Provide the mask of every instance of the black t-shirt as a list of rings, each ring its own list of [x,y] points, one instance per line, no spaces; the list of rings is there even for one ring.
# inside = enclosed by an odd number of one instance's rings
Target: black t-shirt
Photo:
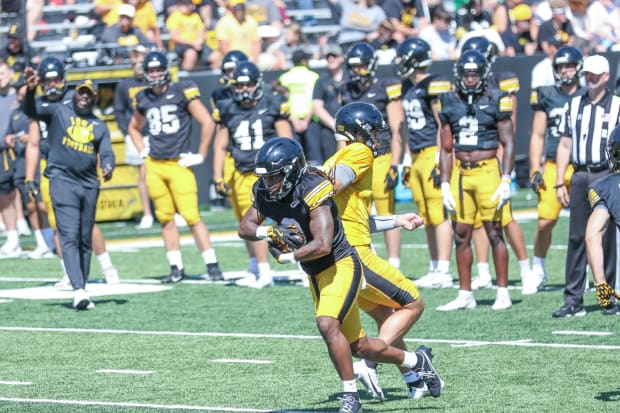
[[[572,25],[568,20],[563,24],[556,28],[552,20],[547,20],[540,25],[538,37],[538,46],[539,50],[542,50],[541,46],[540,46],[542,42],[558,43],[567,44],[571,36],[574,36],[574,31]]]

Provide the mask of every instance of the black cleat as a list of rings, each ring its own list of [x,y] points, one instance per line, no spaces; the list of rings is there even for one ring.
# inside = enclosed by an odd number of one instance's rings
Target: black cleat
[[[432,349],[422,345],[415,352],[418,358],[418,362],[414,370],[426,384],[429,392],[432,397],[439,397],[442,389],[442,381],[432,363]]]
[[[340,398],[341,406],[338,413],[362,413],[362,407],[360,398],[358,393],[354,392],[344,392]]]
[[[223,275],[218,263],[213,263],[211,264],[207,264],[207,272],[208,278],[212,281],[223,281],[224,279]]]
[[[163,283],[175,283],[179,282],[184,279],[184,273],[183,269],[178,270],[180,269],[176,266],[175,265],[171,266],[171,271],[169,275],[165,277],[160,281]]]
[[[565,304],[559,309],[552,313],[552,317],[557,318],[580,317],[585,316],[587,313],[586,309],[580,305],[575,305]]]

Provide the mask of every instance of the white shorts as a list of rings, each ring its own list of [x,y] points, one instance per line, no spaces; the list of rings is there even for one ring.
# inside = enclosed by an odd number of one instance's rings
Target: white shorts
[[[144,160],[141,157],[130,136],[131,135],[125,135],[125,163],[129,165],[139,166],[144,164]],[[143,140],[146,148],[149,146],[149,138],[144,135]]]

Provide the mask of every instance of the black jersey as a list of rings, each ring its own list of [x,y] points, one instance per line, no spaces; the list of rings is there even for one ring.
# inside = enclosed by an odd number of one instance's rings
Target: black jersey
[[[213,118],[217,121],[219,118],[219,109],[218,109],[221,105],[222,101],[229,100],[233,100],[233,93],[230,87],[226,86],[227,87],[222,87],[217,89],[212,92],[210,101],[209,102],[208,108],[211,113]]]
[[[517,75],[512,72],[492,72],[487,78],[487,85],[489,89],[496,89],[507,93],[512,95],[516,95],[520,88],[520,84]]]
[[[437,145],[437,133],[438,127],[435,120],[432,109],[432,103],[441,94],[451,92],[451,84],[449,80],[436,75],[429,75],[421,81],[416,84],[407,83],[406,91],[404,94],[402,103],[409,133],[409,147],[412,152],[417,152],[427,147]]]
[[[278,136],[275,125],[279,120],[288,119],[288,103],[285,96],[270,94],[264,96],[251,107],[245,107],[233,100],[219,101],[220,106],[217,110],[219,114],[218,124],[228,129],[230,142],[229,147],[235,162],[235,168],[242,172],[253,171],[256,154],[267,140]]]
[[[120,81],[116,87],[113,106],[115,115],[115,119],[120,129],[124,135],[128,135],[128,126],[136,107],[136,96],[138,92],[148,87],[148,82],[143,78],[130,77]],[[143,134],[148,134],[145,127],[143,129]]]
[[[439,115],[442,124],[449,124],[455,140],[455,152],[470,152],[476,150],[484,150],[497,149],[499,145],[499,135],[497,129],[497,122],[510,118],[512,111],[512,100],[511,96],[498,90],[490,90],[474,101],[471,110],[466,103],[455,93],[449,93],[440,96],[441,110]]]
[[[565,110],[565,105],[574,94],[570,95],[565,94],[560,87],[554,86],[541,86],[531,91],[530,102],[531,106],[534,111],[541,111],[546,113],[547,119],[547,128],[545,134],[545,146],[544,153],[546,159],[555,161],[557,153],[557,149],[561,135],[559,131],[559,126]],[[584,93],[584,89],[578,89],[577,93]]]
[[[145,117],[148,132],[150,148],[149,156],[154,159],[161,160],[176,159],[183,153],[188,151],[190,140],[192,121],[192,116],[188,110],[188,105],[192,100],[201,98],[198,86],[192,81],[184,80],[179,82],[169,83],[165,92],[160,95],[156,94],[150,87],[138,92],[136,110]]]
[[[401,99],[402,93],[402,86],[399,80],[392,78],[373,78],[368,88],[363,91],[359,91],[357,83],[353,82],[345,82],[340,89],[340,102],[342,106],[352,102],[365,102],[375,105],[387,122],[387,106],[390,101]],[[380,131],[380,137],[382,141],[391,141],[391,134],[390,130]],[[379,155],[390,152],[389,144],[377,151]]]
[[[620,229],[620,173],[613,173],[595,181],[590,186],[588,192],[588,198],[592,209],[596,208],[599,205],[603,205],[608,211],[615,223],[618,229]]]
[[[266,190],[260,188],[259,181],[253,186],[254,200],[254,206],[260,214],[269,218],[279,224],[285,221],[292,221],[302,230],[308,243],[313,239],[309,226],[310,220],[309,215],[311,211],[320,206],[329,206],[334,223],[334,232],[332,242],[332,249],[330,254],[311,261],[305,261],[300,263],[304,271],[310,275],[315,275],[334,265],[336,261],[354,254],[354,250],[346,239],[343,226],[338,215],[336,204],[333,199],[334,189],[332,183],[323,175],[309,168],[302,176],[291,192],[282,200],[274,201],[267,198]]]

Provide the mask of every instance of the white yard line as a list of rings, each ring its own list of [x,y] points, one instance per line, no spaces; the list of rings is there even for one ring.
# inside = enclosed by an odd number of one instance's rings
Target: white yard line
[[[240,359],[215,359],[211,361],[213,362],[222,363],[230,363],[249,364],[273,364],[273,361],[265,360]]]
[[[572,335],[593,336],[609,336],[615,334],[612,332],[588,331],[575,331],[565,330],[562,330],[558,331],[553,331],[552,334],[561,335]]]
[[[0,385],[20,386],[28,386],[33,384],[32,382],[28,382],[10,381],[0,381]]]
[[[243,338],[264,339],[295,340],[322,340],[321,336],[292,335],[270,334],[234,333],[194,332],[172,331],[149,331],[98,329],[60,328],[26,327],[8,326],[0,326],[0,331],[50,332],[67,333],[108,334],[135,335],[172,336],[217,337]],[[544,343],[534,342],[529,339],[510,340],[502,341],[470,340],[458,340],[438,339],[419,338],[415,339],[404,339],[408,342],[421,343],[436,343],[447,344],[460,347],[465,346],[504,346],[527,347],[556,348],[571,348],[605,350],[620,350],[620,345],[600,345],[578,344],[554,343]]]
[[[124,374],[143,375],[153,374],[156,372],[152,371],[132,370],[125,370],[103,369],[99,369],[101,370],[96,370],[97,373],[101,373],[120,374]]]

